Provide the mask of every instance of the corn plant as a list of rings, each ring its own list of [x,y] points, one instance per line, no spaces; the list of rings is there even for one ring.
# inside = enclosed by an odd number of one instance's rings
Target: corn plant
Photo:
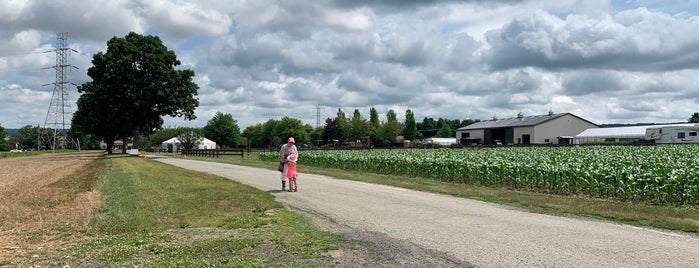
[[[529,191],[571,195],[585,195],[596,197],[672,205],[699,204],[699,145],[633,146],[547,147],[514,147],[459,150],[444,149],[432,150],[317,151],[300,151],[301,164],[415,177],[425,177],[444,181],[510,188]],[[274,153],[262,153],[261,160],[277,161],[278,155]]]

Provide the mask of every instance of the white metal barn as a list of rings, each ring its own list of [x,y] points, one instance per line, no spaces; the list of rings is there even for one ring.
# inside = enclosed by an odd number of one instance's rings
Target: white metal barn
[[[586,129],[599,127],[596,124],[570,113],[556,113],[550,112],[544,115],[526,116],[520,113],[517,117],[500,119],[496,118],[489,120],[482,121],[460,128],[456,130],[456,138],[464,145],[476,144],[493,145],[518,144],[572,144],[573,136],[581,132]]]
[[[668,127],[691,127],[696,125],[694,124],[669,124],[665,125],[656,125],[634,126],[622,127],[600,128],[593,128],[587,129],[575,136],[575,143],[578,144],[601,143],[617,143],[632,142],[638,139],[647,139],[652,140],[655,138],[646,136],[646,132],[650,129]],[[661,141],[656,143],[662,143]]]
[[[161,145],[162,149],[167,151],[168,152],[175,152],[179,151],[180,148],[181,150],[181,144],[180,140],[176,137],[164,141]],[[218,145],[214,142],[206,138],[201,138],[199,141],[199,146],[195,149],[216,149]]]

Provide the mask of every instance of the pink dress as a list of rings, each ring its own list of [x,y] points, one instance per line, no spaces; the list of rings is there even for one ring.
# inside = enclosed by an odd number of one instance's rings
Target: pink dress
[[[299,174],[298,173],[296,167],[296,162],[289,162],[286,176],[288,178],[297,178]]]

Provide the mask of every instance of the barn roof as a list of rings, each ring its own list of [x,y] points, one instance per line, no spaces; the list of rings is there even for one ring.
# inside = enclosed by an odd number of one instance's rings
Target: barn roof
[[[466,126],[462,127],[456,130],[464,130],[487,129],[498,128],[521,127],[535,126],[554,119],[567,115],[571,115],[581,119],[581,120],[590,122],[586,120],[574,115],[570,113],[551,113],[544,115],[527,116],[508,118],[482,121]]]

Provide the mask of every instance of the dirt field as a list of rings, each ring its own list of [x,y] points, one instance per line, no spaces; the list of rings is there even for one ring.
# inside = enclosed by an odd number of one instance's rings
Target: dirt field
[[[95,173],[90,171],[91,165],[95,165],[102,156],[101,152],[45,154],[28,157],[4,158],[0,159],[0,259],[13,259],[29,252],[45,250],[58,250],[82,238],[73,236],[76,232],[66,231],[84,228],[89,222],[90,215],[103,204],[99,193],[94,189],[96,181]]]

